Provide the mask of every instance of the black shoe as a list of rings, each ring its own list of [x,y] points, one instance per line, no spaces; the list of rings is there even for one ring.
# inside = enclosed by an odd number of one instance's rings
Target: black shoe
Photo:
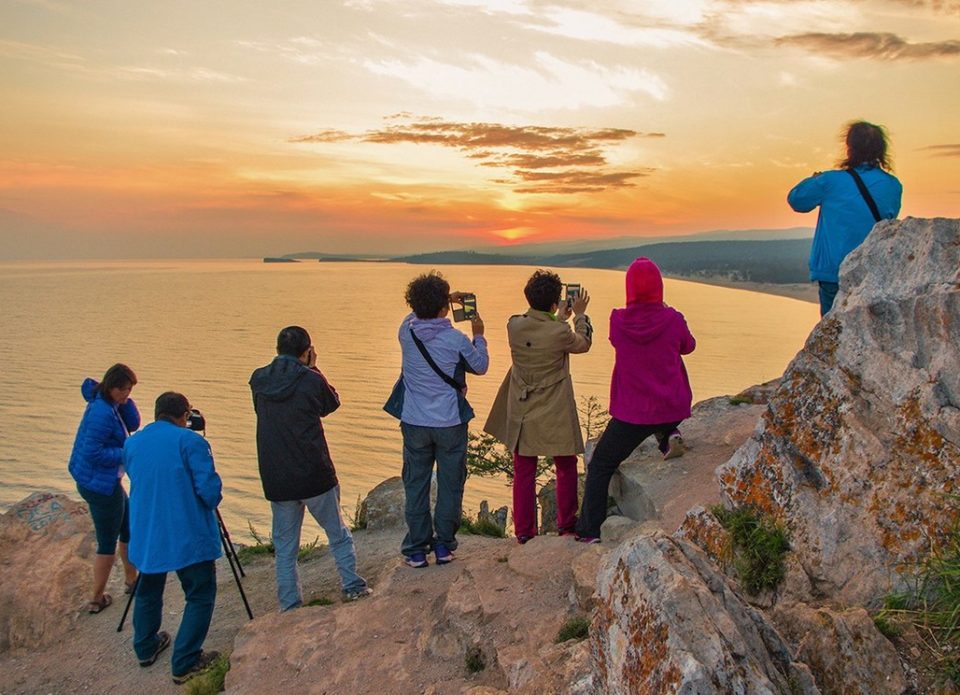
[[[141,667],[148,667],[154,664],[161,652],[162,652],[170,645],[171,641],[170,635],[165,631],[161,631],[157,633],[158,642],[154,652],[149,658],[138,661]]]
[[[201,651],[197,661],[189,670],[182,674],[178,675],[173,675],[173,683],[180,685],[205,672],[209,669],[220,656],[220,653],[216,651]]]

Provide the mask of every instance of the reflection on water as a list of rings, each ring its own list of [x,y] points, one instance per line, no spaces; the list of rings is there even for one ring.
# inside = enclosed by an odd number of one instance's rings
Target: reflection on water
[[[402,297],[407,281],[428,267],[380,263],[320,263],[272,264],[244,261],[0,263],[0,379],[5,397],[0,401],[0,507],[5,508],[40,488],[77,495],[65,465],[84,404],[78,389],[84,376],[99,377],[110,364],[122,360],[134,369],[140,380],[133,393],[147,422],[151,420],[153,399],[164,390],[183,391],[207,418],[209,439],[226,488],[222,512],[235,536],[245,535],[248,520],[265,533],[269,528],[269,504],[263,499],[257,471],[252,403],[247,381],[253,369],[272,360],[278,329],[296,323],[309,329],[319,354],[318,365],[338,391],[344,405],[324,422],[348,510],[377,483],[400,472],[400,435],[397,423],[380,409],[399,372],[398,325],[407,310]],[[791,299],[666,279],[664,299],[684,313],[699,346],[686,360],[696,400],[730,393],[780,375],[818,319],[816,305]],[[527,309],[521,288],[533,268],[512,266],[440,266],[454,289],[476,292],[491,351],[491,368],[485,377],[470,377],[468,395],[478,415],[472,426],[480,429],[510,360],[504,327],[509,316]],[[561,269],[562,279],[583,284],[593,297],[588,311],[596,330],[592,352],[570,359],[577,396],[597,396],[606,405],[613,354],[607,338],[609,312],[624,301],[622,271]],[[509,505],[509,490],[502,480],[468,479],[465,508],[476,511],[482,498]]]

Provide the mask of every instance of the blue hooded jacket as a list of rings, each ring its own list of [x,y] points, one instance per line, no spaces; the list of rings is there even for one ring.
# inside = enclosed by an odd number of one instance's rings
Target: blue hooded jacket
[[[217,559],[222,553],[218,526],[214,511],[222,498],[222,482],[216,470],[209,445],[201,435],[166,420],[158,420],[128,439],[124,447],[124,462],[130,481],[130,532],[129,557],[140,571],[151,574],[178,570],[197,563]]]
[[[820,209],[809,262],[811,280],[838,283],[840,265],[846,256],[863,242],[875,224],[875,220],[854,179],[846,170],[831,170],[808,177],[796,185],[787,196],[788,203],[796,212],[809,212],[819,205]],[[855,168],[872,196],[883,219],[896,219],[901,207],[902,185],[897,178],[878,167],[864,164]]]
[[[460,367],[464,371],[480,375],[487,372],[489,361],[486,339],[482,335],[470,340],[465,334],[453,327],[448,318],[420,319],[412,312],[402,320],[398,335],[402,353],[402,376],[404,384],[404,397],[401,421],[411,425],[430,427],[449,427],[462,424],[457,395],[453,388],[439,377],[429,365],[417,347],[410,333],[411,328],[422,342],[439,368],[453,378]]]
[[[140,427],[141,419],[136,404],[131,398],[121,406],[105,401],[97,389],[99,382],[87,377],[80,388],[87,405],[76,435],[68,466],[68,470],[79,486],[103,495],[111,495],[117,485],[122,458],[123,446],[129,432],[134,432]]]

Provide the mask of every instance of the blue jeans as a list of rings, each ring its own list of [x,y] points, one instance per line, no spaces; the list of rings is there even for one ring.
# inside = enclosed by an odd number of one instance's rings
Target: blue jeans
[[[401,552],[408,557],[415,553],[428,553],[439,543],[451,550],[457,549],[456,533],[461,523],[462,501],[466,472],[467,424],[437,428],[412,425],[401,422],[403,441],[403,462],[402,477],[405,493],[405,515],[408,531],[402,543]],[[430,510],[430,486],[434,465],[436,461],[438,491],[434,516]]]
[[[839,284],[826,281],[818,281],[819,289],[820,312],[821,318],[831,309],[839,289]]]
[[[297,563],[305,507],[324,531],[340,577],[343,591],[348,593],[366,587],[366,581],[356,573],[356,556],[353,538],[343,519],[340,506],[340,487],[336,486],[323,494],[304,500],[271,502],[272,516],[272,538],[275,549],[275,564],[278,600],[282,612],[302,605],[302,594]]]
[[[208,560],[176,570],[185,598],[185,607],[173,647],[172,662],[172,673],[176,676],[184,674],[197,663],[212,618],[217,590],[215,561]],[[162,619],[163,597],[167,572],[153,574],[141,573],[136,591],[133,615],[134,637],[134,649],[139,661],[149,659],[155,652],[158,645],[158,633]]]

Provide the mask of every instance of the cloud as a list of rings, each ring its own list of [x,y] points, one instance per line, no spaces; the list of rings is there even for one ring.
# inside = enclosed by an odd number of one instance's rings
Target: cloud
[[[912,43],[892,33],[868,32],[845,34],[821,33],[807,33],[776,38],[774,43],[779,46],[795,46],[816,53],[824,54],[837,58],[874,58],[884,60],[917,60],[933,58],[947,58],[960,57],[960,40],[952,40],[924,43]]]
[[[654,170],[649,168],[627,171],[608,171],[605,149],[637,138],[663,139],[664,134],[656,132],[645,133],[624,128],[601,128],[597,129],[541,126],[515,126],[493,123],[472,123],[448,121],[435,117],[412,118],[407,114],[398,114],[390,119],[403,121],[357,134],[336,130],[323,130],[316,133],[290,138],[293,143],[330,143],[350,141],[375,144],[429,144],[458,149],[469,159],[477,161],[480,166],[509,169],[511,177],[494,179],[495,183],[511,186],[516,193],[552,193],[597,192],[612,188],[632,187],[633,179],[649,175]]]
[[[444,61],[425,56],[417,56],[406,60],[396,59],[365,60],[363,64],[370,73],[399,80],[438,99],[461,100],[490,109],[503,109],[538,112],[554,109],[576,109],[584,107],[609,107],[629,104],[634,94],[644,94],[656,101],[666,101],[671,92],[664,79],[650,70],[621,65],[604,65],[592,60],[567,61],[542,50],[535,52],[529,64],[504,62],[479,53],[466,54],[456,62]]]
[[[936,156],[949,157],[960,157],[960,144],[939,144],[921,148],[922,150],[927,151]]]
[[[955,0],[895,0],[900,3],[912,7],[925,8],[929,8],[936,12],[940,12],[948,14],[960,14],[960,3]]]

